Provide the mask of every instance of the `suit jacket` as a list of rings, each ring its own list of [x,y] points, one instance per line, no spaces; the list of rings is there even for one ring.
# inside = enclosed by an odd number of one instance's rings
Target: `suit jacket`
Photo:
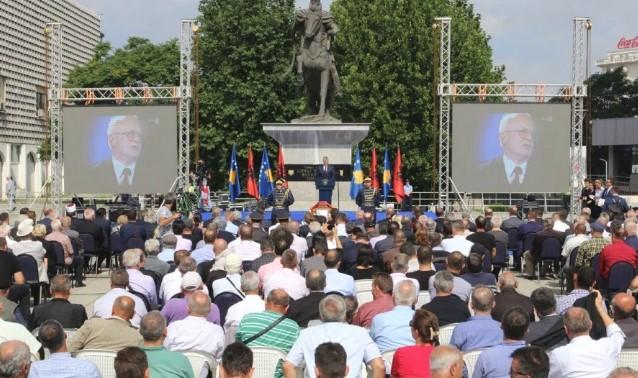
[[[542,191],[546,189],[543,187],[545,183],[542,167],[537,163],[535,158],[533,157],[528,161],[523,181],[521,184],[513,182],[510,184],[508,180],[502,156],[497,157],[484,166],[479,169],[479,174],[483,179],[475,182],[474,184],[480,187],[473,189],[476,191],[485,191],[494,190],[494,188],[503,188],[503,191]]]
[[[530,321],[534,321],[535,316],[533,306],[530,299],[526,296],[520,294],[513,289],[505,289],[495,296],[495,305],[491,313],[494,320],[501,322],[503,316],[507,310],[513,307],[521,307],[527,311],[530,317]]]
[[[46,217],[36,222],[39,224],[41,224],[45,225],[47,234],[51,233],[52,232],[51,225],[52,220],[50,218]]]
[[[74,353],[83,349],[91,349],[108,350],[117,352],[126,347],[131,346],[139,347],[143,341],[141,334],[130,323],[119,318],[93,318],[86,321],[82,327],[68,340],[68,351]]]
[[[324,172],[323,165],[319,165],[315,171],[315,183],[316,189],[321,190],[330,190],[334,189],[336,181],[336,171],[332,165],[327,165],[327,170],[328,171]]]
[[[511,229],[517,229],[523,224],[524,224],[523,220],[522,220],[516,216],[510,216],[510,217],[506,219],[502,222],[501,229],[506,232]]]
[[[49,302],[46,302],[35,307],[32,314],[29,325],[29,329],[32,330],[38,327],[46,320],[54,319],[60,322],[64,328],[80,328],[88,318],[84,306],[77,304],[71,304],[68,300],[56,298],[52,298]]]
[[[292,301],[286,315],[286,317],[295,321],[301,327],[307,327],[309,321],[312,320],[319,319],[319,302],[327,295],[322,292],[310,292],[310,294],[295,301]]]
[[[621,328],[626,337],[622,348],[638,348],[638,321],[630,317],[631,318],[617,320],[615,321],[617,325]]]
[[[551,345],[543,344],[542,347],[554,347],[568,344],[568,340],[563,327],[563,321],[561,315],[551,315],[541,318],[538,322],[530,323],[528,331],[524,337],[524,340],[531,345],[535,345],[543,339],[547,338],[551,332],[556,333]]]
[[[129,193],[131,187],[135,186],[139,181],[138,177],[140,173],[140,164],[136,163],[135,170],[130,185],[124,181],[120,184],[117,179],[113,165],[113,160],[109,158],[93,168],[92,173],[101,182],[105,184],[104,190],[122,193]]]
[[[143,225],[131,222],[120,227],[120,237],[125,246],[130,238],[138,238],[143,240],[147,239],[146,235],[146,231]]]
[[[102,249],[105,237],[101,228],[95,222],[84,220],[79,220],[74,226],[73,223],[71,228],[81,234],[83,233],[92,235],[94,239],[96,248],[98,250]]]

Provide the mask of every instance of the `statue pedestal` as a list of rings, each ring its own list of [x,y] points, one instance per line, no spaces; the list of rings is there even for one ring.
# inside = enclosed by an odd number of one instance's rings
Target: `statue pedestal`
[[[343,123],[262,123],[263,131],[282,145],[289,186],[295,198],[295,202],[290,210],[302,211],[309,209],[318,201],[318,192],[315,188],[314,179],[314,172],[317,166],[322,164],[323,156],[329,156],[330,165],[334,166],[337,174],[337,183],[333,192],[332,205],[342,210],[354,210],[358,208],[349,195],[352,172],[352,147],[364,139],[368,134],[370,124],[364,123],[349,124]]]

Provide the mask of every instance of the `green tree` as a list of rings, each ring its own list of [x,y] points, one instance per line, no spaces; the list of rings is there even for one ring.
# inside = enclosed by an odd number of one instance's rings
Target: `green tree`
[[[440,16],[452,16],[452,64],[451,77],[453,82],[490,83],[502,81],[504,68],[493,68],[491,49],[488,44],[489,38],[481,28],[480,18],[466,0],[377,0],[334,0],[331,9],[340,28],[335,45],[335,52],[343,85],[343,95],[336,103],[335,115],[346,121],[372,122],[369,137],[360,146],[365,161],[369,160],[369,152],[374,144],[378,147],[386,144],[393,150],[399,145],[403,153],[404,177],[410,177],[419,190],[429,190],[432,178],[432,169],[435,162],[436,131],[439,122],[432,124],[435,100],[433,96],[433,54],[439,54],[432,39],[434,18]]]
[[[302,103],[296,92],[293,75],[283,75],[290,67],[292,55],[292,31],[294,11],[294,0],[202,0],[200,5],[201,59],[201,155],[213,170],[213,186],[223,187],[226,182],[222,178],[226,176],[228,156],[232,143],[237,143],[238,155],[245,157],[249,142],[257,152],[256,157],[264,142],[269,144],[272,157],[276,151],[274,141],[263,133],[260,122],[288,122],[301,113]],[[240,169],[245,173],[245,166],[240,161]]]
[[[601,73],[597,73],[591,76],[589,81],[591,90],[591,103],[592,119],[632,117],[638,115],[638,78],[633,82],[627,79],[626,74],[621,67],[612,71]]]

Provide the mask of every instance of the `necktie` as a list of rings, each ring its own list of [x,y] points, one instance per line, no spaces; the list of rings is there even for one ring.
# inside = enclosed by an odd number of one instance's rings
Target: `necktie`
[[[124,168],[121,175],[121,183],[125,185],[129,185],[129,179],[131,174],[131,170],[127,167],[128,168]]]
[[[520,179],[523,172],[522,168],[520,166],[516,166],[513,171],[512,176],[513,174],[513,179],[512,183],[519,184],[520,184]]]

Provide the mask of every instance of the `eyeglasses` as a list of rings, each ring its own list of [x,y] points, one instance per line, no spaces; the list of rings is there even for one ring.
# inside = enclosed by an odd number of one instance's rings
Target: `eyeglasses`
[[[120,132],[112,133],[112,135],[121,135],[125,136],[129,139],[134,139],[136,138],[141,139],[143,136],[141,132],[137,131],[129,131],[127,132]]]
[[[509,133],[515,133],[519,135],[519,136],[526,135],[534,136],[534,130],[532,129],[516,129],[514,130],[505,130],[502,132]]]

